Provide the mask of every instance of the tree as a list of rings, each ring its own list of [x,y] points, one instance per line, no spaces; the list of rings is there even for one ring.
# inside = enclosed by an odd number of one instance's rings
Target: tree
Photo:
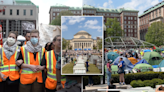
[[[66,39],[62,38],[62,50],[65,50],[67,45],[67,43]]]
[[[147,32],[145,36],[145,40],[148,42],[155,44],[157,46],[163,45],[164,43],[164,22],[163,24],[160,20],[160,22],[156,22],[152,23],[150,27],[149,27]]]
[[[52,21],[50,24],[51,25],[57,25],[61,26],[61,16],[63,16],[74,15],[70,12],[72,11],[61,11],[58,16],[55,16],[57,17],[53,20]]]
[[[107,18],[107,20],[106,24],[105,24],[107,28],[106,29],[107,36],[123,36],[124,34],[123,30],[121,28],[120,24],[117,20],[117,18],[111,19],[113,18]]]
[[[102,39],[98,39],[97,42],[98,49],[102,49]]]

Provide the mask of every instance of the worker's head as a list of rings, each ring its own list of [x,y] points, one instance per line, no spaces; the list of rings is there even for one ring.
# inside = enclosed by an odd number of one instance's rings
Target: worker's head
[[[114,79],[112,77],[110,80],[111,85],[112,84],[114,83]]]
[[[53,40],[53,44],[55,47],[56,48],[61,48],[61,37],[62,36],[58,35],[56,36],[55,36]]]
[[[26,34],[25,35],[26,41],[30,41],[30,31],[26,30]]]
[[[50,47],[51,42],[48,42],[45,46],[45,48],[48,52],[50,50],[49,45]]]
[[[121,57],[120,60],[121,61],[124,59]]]
[[[39,35],[39,31],[37,30],[32,30],[30,33],[30,40],[33,46],[34,44],[34,46],[37,45],[39,42],[39,37],[40,39]]]
[[[10,32],[7,39],[7,44],[10,46],[14,45],[16,43],[17,39],[17,32],[15,31],[10,31]]]

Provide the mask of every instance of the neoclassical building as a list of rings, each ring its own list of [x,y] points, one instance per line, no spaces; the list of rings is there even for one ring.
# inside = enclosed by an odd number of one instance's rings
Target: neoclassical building
[[[96,41],[98,40],[93,39],[91,35],[87,32],[82,30],[83,31],[80,31],[74,35],[74,38],[70,40],[70,46],[72,46],[72,50],[93,50],[93,46],[96,46],[97,42]]]

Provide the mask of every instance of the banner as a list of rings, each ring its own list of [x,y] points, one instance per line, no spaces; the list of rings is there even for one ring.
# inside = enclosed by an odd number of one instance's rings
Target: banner
[[[3,41],[2,32],[2,25],[0,25],[0,45],[3,45]]]
[[[22,25],[21,23],[23,30],[29,30],[30,31],[35,29],[35,24],[32,22],[26,21],[22,21]]]

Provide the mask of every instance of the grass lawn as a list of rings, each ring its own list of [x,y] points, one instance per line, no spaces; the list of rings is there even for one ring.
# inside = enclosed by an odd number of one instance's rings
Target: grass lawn
[[[73,74],[73,65],[74,65],[71,61],[69,64],[65,65],[62,69],[62,73],[67,74],[65,73]],[[100,71],[94,64],[90,64],[88,68],[90,70],[86,73],[89,74],[95,73],[94,74],[96,73],[97,75],[97,73],[100,74]]]
[[[93,64],[90,64],[88,68],[89,72],[88,70],[87,74],[90,74],[95,73],[93,74],[97,73],[100,74],[100,70]]]
[[[74,65],[71,61],[69,64],[65,65],[62,69],[62,73],[68,73],[72,74],[73,72],[73,67]]]

